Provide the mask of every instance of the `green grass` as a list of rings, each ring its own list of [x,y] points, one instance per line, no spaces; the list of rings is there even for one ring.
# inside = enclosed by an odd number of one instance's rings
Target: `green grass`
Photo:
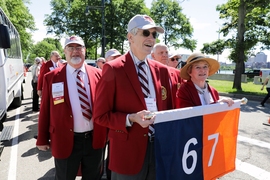
[[[246,83],[241,83],[242,91],[237,91],[237,90],[232,88],[233,86],[233,81],[216,80],[212,80],[208,79],[210,85],[215,88],[218,92],[227,93],[243,94],[254,95],[264,96],[268,93],[267,92],[265,88],[264,89],[262,92],[261,89],[262,85],[258,85],[254,84],[253,83],[252,79],[248,79],[250,80]]]

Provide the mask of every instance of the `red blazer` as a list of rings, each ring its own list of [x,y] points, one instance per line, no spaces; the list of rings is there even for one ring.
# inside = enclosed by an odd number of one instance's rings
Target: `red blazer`
[[[73,146],[74,131],[73,130],[74,127],[73,122],[74,122],[73,117],[70,101],[68,93],[68,89],[66,75],[66,65],[65,65],[48,73],[44,76],[43,90],[43,94],[41,104],[38,123],[38,136],[37,140],[36,145],[50,145],[52,154],[56,158],[67,158],[71,154]],[[90,66],[85,65],[86,71],[87,72],[90,84],[92,108],[95,106],[93,102],[95,95],[96,90],[96,85],[101,76],[101,70]],[[64,82],[64,102],[54,105],[52,95],[52,84],[58,82]],[[94,124],[93,140],[93,148],[102,148],[105,143],[100,141],[99,136],[100,134],[102,139],[106,138],[106,130],[104,127]],[[95,140],[98,139],[98,141]]]
[[[110,152],[110,161],[109,168],[113,171],[122,174],[127,174],[131,175],[136,174],[141,170],[145,155],[148,141],[148,128],[142,128],[138,123],[133,123],[132,127],[126,127],[126,118],[128,114],[135,113],[147,109],[134,63],[129,53],[128,53],[114,60],[107,63],[103,66],[102,77],[97,86],[94,112],[94,121],[101,125],[109,128]],[[158,110],[166,110],[172,108],[172,104],[169,77],[167,67],[153,60],[147,60],[153,80],[156,93],[157,106]]]
[[[177,98],[178,104],[176,104],[176,108],[180,108],[189,107],[198,106],[202,105],[199,97],[198,92],[196,88],[191,80],[189,80],[186,82],[181,84],[181,85],[177,92]],[[212,96],[215,104],[219,99],[219,95],[217,91],[212,87],[209,85],[208,84],[208,89]]]
[[[54,66],[52,60],[48,61],[47,62],[42,64],[40,71],[39,78],[38,76],[38,81],[37,90],[42,90],[43,83],[43,79],[45,74],[51,71],[50,68],[54,68]],[[60,64],[62,63],[58,63],[58,64],[60,68]]]
[[[168,69],[170,78],[172,85],[171,83],[172,88],[171,86],[172,93],[173,107],[174,109],[178,103],[178,98],[176,98],[176,94],[178,89],[179,89],[181,85],[184,81],[180,76],[180,70],[175,68],[171,67],[168,66]]]

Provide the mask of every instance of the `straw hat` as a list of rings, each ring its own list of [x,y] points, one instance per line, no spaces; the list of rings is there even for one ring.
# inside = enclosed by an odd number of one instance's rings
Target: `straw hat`
[[[186,64],[181,70],[180,74],[181,78],[188,80],[190,79],[190,76],[188,72],[189,67],[194,63],[199,61],[203,60],[207,62],[208,62],[209,66],[209,76],[210,76],[217,72],[220,67],[219,62],[217,60],[210,58],[207,57],[201,53],[192,53],[188,58],[186,62]]]

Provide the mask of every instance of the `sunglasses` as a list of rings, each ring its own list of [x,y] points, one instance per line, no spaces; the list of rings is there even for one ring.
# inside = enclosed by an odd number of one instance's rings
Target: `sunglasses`
[[[178,61],[180,59],[178,58],[170,58],[171,61]]]
[[[156,31],[153,32],[151,34],[150,32],[149,30],[143,30],[142,34],[143,34],[144,37],[148,37],[149,35],[152,34],[153,38],[156,39],[158,35]]]
[[[103,64],[105,64],[105,61],[97,61],[100,62]]]

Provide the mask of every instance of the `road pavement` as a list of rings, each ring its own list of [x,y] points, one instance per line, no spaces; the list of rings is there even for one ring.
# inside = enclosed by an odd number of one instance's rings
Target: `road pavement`
[[[10,140],[1,141],[0,144],[4,148],[0,157],[0,180],[50,180],[54,179],[54,163],[50,151],[46,152],[39,151],[35,146],[36,140],[34,137],[37,133],[38,113],[32,112],[31,86],[30,81],[29,74],[28,74],[25,86],[25,98],[21,107],[16,109],[10,109],[8,112],[8,118],[4,123],[5,127],[13,127],[13,133]],[[225,180],[270,180],[270,158],[269,154],[270,150],[270,126],[263,125],[263,123],[267,123],[269,118],[269,111],[270,105],[266,103],[266,107],[260,107],[260,99],[252,100],[248,97],[249,100],[247,105],[242,105],[240,114],[237,149],[236,170],[218,179]],[[232,98],[241,99],[241,94],[237,97]],[[225,94],[221,94],[222,96],[227,95]]]

